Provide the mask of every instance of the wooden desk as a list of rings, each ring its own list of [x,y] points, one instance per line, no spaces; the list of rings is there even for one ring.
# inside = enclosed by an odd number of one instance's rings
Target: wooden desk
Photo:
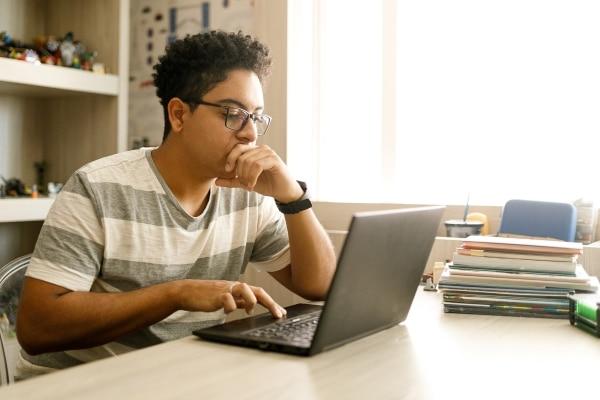
[[[565,399],[580,395],[584,398],[598,398],[598,378],[600,374],[600,340],[573,327],[565,320],[556,320],[443,314],[440,294],[423,292],[420,287],[411,312],[404,324],[311,358],[283,355],[206,342],[190,337],[33,379],[0,389],[0,399],[147,399],[151,398],[164,399],[350,399]]]

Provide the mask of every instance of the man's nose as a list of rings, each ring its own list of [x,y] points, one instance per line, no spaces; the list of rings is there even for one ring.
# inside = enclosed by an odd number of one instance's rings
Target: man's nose
[[[237,136],[240,138],[244,138],[245,139],[249,142],[255,142],[257,139],[258,134],[257,133],[257,129],[256,124],[253,119],[250,116],[241,130],[237,132]]]

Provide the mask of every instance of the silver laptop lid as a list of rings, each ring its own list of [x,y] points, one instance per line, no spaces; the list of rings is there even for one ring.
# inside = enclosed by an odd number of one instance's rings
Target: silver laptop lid
[[[374,212],[358,213],[354,215],[338,261],[336,272],[313,340],[310,353],[315,354],[400,323],[406,318],[427,262],[445,207],[435,206]]]

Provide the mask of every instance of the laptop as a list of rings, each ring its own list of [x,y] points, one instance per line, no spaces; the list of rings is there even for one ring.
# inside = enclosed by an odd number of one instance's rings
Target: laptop
[[[194,331],[193,334],[207,340],[291,354],[308,356],[320,353],[396,325],[405,320],[422,277],[445,206],[415,208],[359,213],[353,215],[327,298],[323,306],[311,304],[297,304],[286,308],[287,318],[276,319],[267,313]]]

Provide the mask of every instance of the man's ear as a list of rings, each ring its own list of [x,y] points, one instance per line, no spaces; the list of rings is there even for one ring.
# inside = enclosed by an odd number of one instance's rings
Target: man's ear
[[[180,99],[174,96],[169,102],[167,107],[169,120],[170,122],[172,131],[175,133],[181,132],[183,128],[183,123],[187,112],[189,112],[189,106]]]

